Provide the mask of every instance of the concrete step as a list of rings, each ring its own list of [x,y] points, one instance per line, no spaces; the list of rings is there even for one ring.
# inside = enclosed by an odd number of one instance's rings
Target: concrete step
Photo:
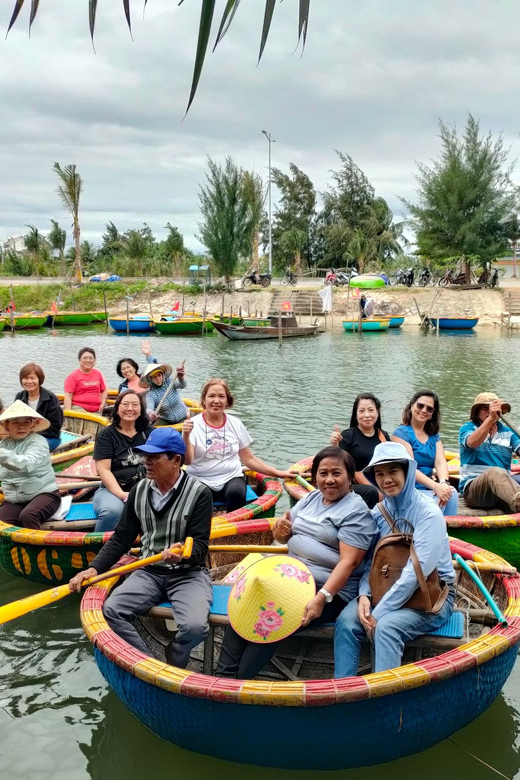
[[[308,316],[321,315],[322,311],[322,298],[315,292],[311,291],[289,290],[285,288],[274,292],[270,308],[270,314],[277,314],[281,309],[283,303],[288,301],[291,303],[292,311],[297,314],[302,314]]]

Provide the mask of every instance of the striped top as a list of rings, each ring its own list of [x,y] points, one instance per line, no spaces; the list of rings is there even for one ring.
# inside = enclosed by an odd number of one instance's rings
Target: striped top
[[[165,380],[162,386],[158,387],[151,384],[146,395],[146,407],[148,412],[155,410],[165,394],[167,394],[159,413],[160,417],[166,420],[170,423],[178,423],[185,419],[188,410],[179,393],[178,388],[186,388],[186,380],[177,378],[169,390],[170,380]]]

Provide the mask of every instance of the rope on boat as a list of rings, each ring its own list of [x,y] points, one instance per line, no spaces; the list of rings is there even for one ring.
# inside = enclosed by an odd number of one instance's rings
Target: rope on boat
[[[504,774],[488,763],[454,741],[451,737],[446,737],[450,742],[468,755],[488,768],[494,772],[498,775],[506,780],[513,780]]]

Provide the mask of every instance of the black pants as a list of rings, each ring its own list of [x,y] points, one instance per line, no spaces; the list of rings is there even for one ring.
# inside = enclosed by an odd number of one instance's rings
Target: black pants
[[[269,662],[278,647],[278,642],[264,643],[255,643],[245,640],[236,633],[233,628],[229,625],[226,630],[215,674],[219,677],[228,677],[240,679],[253,679]],[[341,597],[335,596],[331,603],[325,605],[321,616],[307,626],[299,628],[297,633],[308,628],[313,628],[326,623],[333,623],[345,607],[346,603]]]
[[[354,484],[352,487],[352,491],[359,495],[364,501],[367,505],[370,510],[375,507],[379,500],[379,495],[378,491],[375,487],[371,485],[361,484]]]
[[[26,504],[16,504],[5,501],[0,508],[0,519],[5,523],[36,530],[41,528],[41,524],[47,520],[56,512],[60,505],[61,499],[59,492],[55,491],[40,494]]]
[[[223,488],[218,491],[211,489],[213,503],[218,503],[225,504],[226,512],[231,512],[244,506],[246,502],[246,495],[247,485],[245,477],[236,477],[227,482]]]

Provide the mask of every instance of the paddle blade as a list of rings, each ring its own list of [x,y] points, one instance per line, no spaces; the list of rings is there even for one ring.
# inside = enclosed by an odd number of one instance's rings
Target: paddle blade
[[[55,587],[10,603],[0,607],[0,625],[26,614],[41,607],[46,606],[67,596],[71,593],[69,586],[67,584]]]

